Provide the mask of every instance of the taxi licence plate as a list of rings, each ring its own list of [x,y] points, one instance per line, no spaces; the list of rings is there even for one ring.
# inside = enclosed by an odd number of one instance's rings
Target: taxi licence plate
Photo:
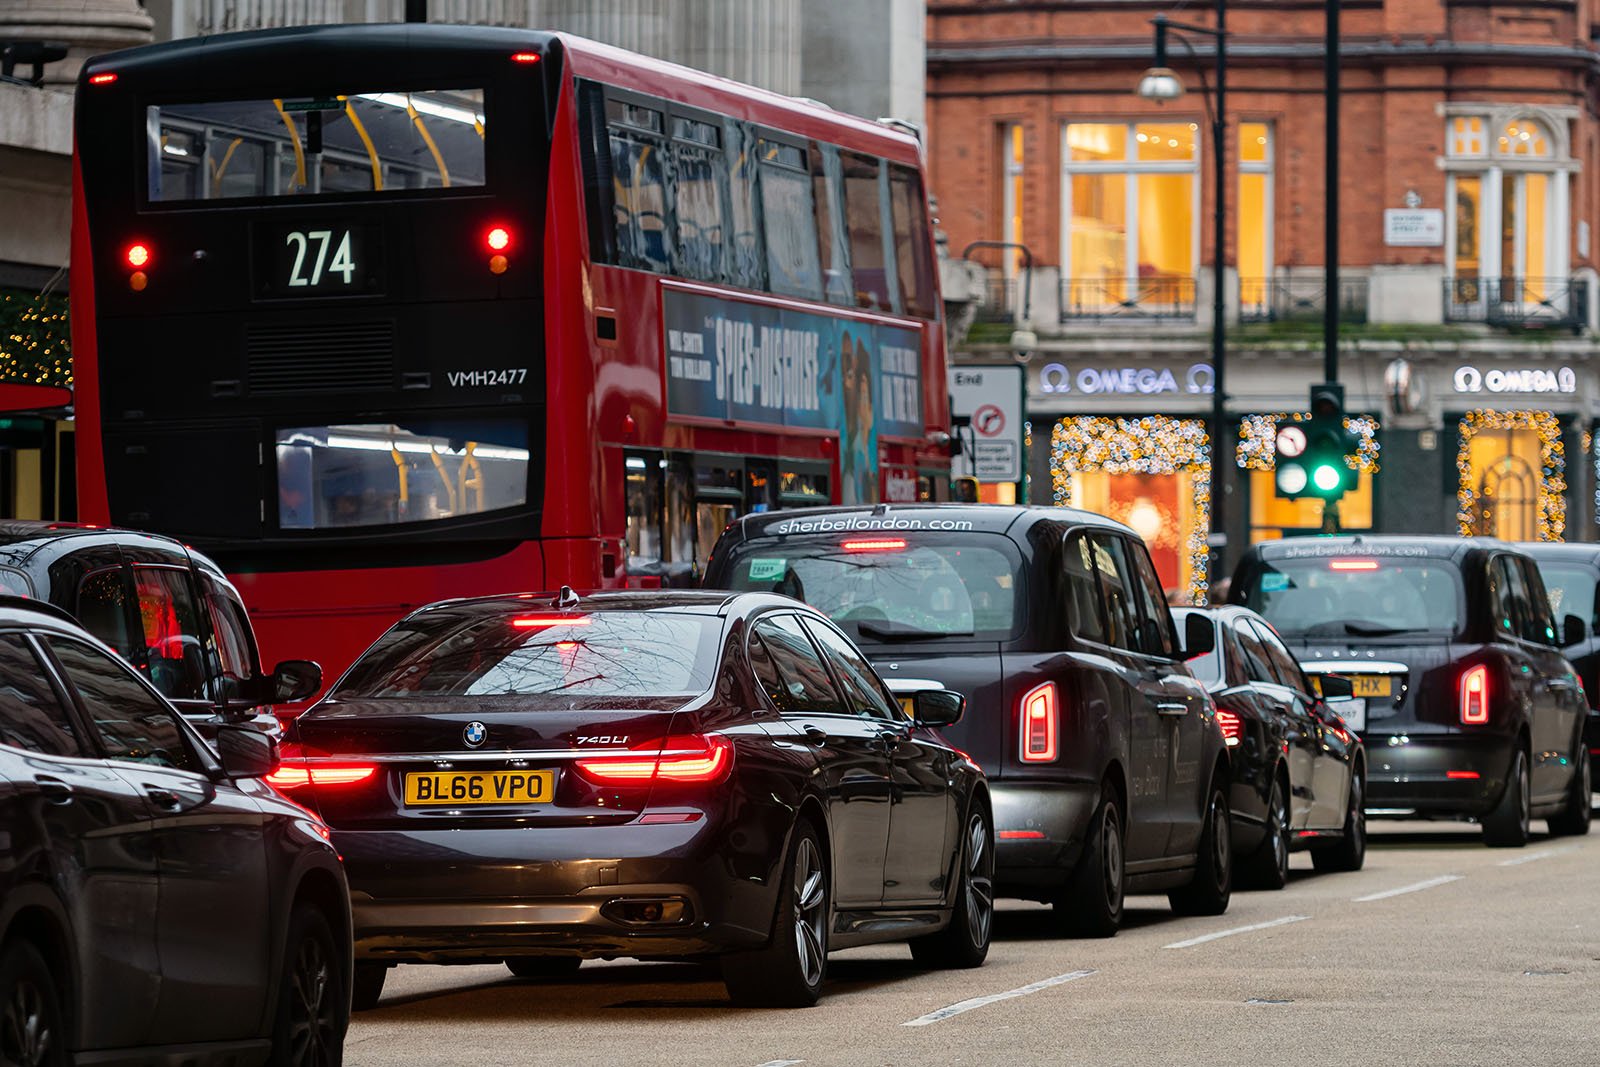
[[[1394,679],[1387,675],[1350,675],[1349,679],[1353,688],[1352,697],[1359,698],[1388,697],[1393,696],[1393,687]]]
[[[555,772],[551,770],[532,771],[458,772],[429,772],[409,773],[405,775],[405,805],[410,806],[448,805],[455,806],[524,804],[548,802],[553,798]]]

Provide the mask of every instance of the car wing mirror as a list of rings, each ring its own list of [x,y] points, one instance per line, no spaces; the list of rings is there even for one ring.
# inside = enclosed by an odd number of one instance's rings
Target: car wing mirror
[[[1215,651],[1215,628],[1210,617],[1200,613],[1190,613],[1185,616],[1183,639],[1183,655],[1186,660],[1191,660]]]
[[[294,703],[311,697],[321,689],[323,676],[320,665],[310,660],[286,660],[277,664],[268,681],[267,690],[269,703]]]
[[[278,747],[275,739],[251,727],[235,725],[218,726],[214,744],[225,774],[232,779],[262,778],[270,774],[279,766]]]
[[[1322,700],[1330,700],[1351,699],[1354,694],[1353,684],[1349,678],[1337,675],[1327,674],[1318,675],[1318,686]]]
[[[1575,615],[1568,614],[1563,617],[1562,634],[1562,647],[1569,647],[1582,642],[1589,636],[1589,628],[1581,618]]]
[[[919,726],[938,727],[954,725],[961,719],[966,701],[962,694],[949,690],[926,690],[916,693],[913,699],[915,717]]]

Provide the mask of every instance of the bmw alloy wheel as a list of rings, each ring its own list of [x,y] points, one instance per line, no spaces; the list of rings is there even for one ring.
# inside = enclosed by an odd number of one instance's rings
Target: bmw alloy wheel
[[[806,985],[813,986],[820,984],[826,956],[826,896],[825,873],[817,845],[809,836],[801,840],[794,862],[794,918],[798,957]]]
[[[52,1062],[54,1037],[43,992],[28,977],[15,982],[0,1021],[0,1063],[8,1067],[33,1067]]]
[[[969,821],[967,848],[966,906],[968,926],[974,945],[981,946],[989,943],[994,911],[994,891],[993,886],[994,854],[989,845],[989,833],[982,814],[975,811]]]
[[[333,965],[318,938],[308,936],[301,940],[293,965],[292,999],[290,1006],[290,1062],[307,1067],[336,1062],[336,1053],[341,1043],[337,1019],[338,1009],[334,1001]]]

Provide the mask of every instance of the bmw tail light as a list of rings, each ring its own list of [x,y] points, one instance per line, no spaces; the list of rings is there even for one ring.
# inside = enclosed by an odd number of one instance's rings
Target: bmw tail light
[[[1216,719],[1226,745],[1232,747],[1239,745],[1241,741],[1243,730],[1240,716],[1235,713],[1226,710],[1218,709],[1216,713]]]
[[[691,784],[708,784],[720,781],[730,774],[734,755],[732,742],[722,734],[673,736],[660,743],[660,751],[641,751],[624,755],[594,757],[576,760],[575,767],[582,775],[595,783],[616,785],[667,782]]]
[[[1469,725],[1481,725],[1489,722],[1489,674],[1487,664],[1478,664],[1465,672],[1460,678],[1459,689],[1460,722]]]
[[[1052,762],[1058,757],[1059,700],[1057,686],[1052,682],[1047,682],[1027,692],[1020,701],[1021,723],[1020,755],[1023,762]]]
[[[367,781],[376,775],[377,768],[375,764],[311,761],[300,759],[283,760],[277,769],[265,778],[266,782],[279,791],[286,792],[309,787],[334,787],[355,785]]]

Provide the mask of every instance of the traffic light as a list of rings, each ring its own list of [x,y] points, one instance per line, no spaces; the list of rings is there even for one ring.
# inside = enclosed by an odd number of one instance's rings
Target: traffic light
[[[1310,394],[1310,418],[1303,422],[1285,424],[1278,429],[1275,441],[1276,491],[1280,498],[1296,500],[1306,496],[1334,503],[1357,486],[1359,474],[1355,465],[1360,440],[1344,426],[1343,387],[1332,382],[1312,386]]]

